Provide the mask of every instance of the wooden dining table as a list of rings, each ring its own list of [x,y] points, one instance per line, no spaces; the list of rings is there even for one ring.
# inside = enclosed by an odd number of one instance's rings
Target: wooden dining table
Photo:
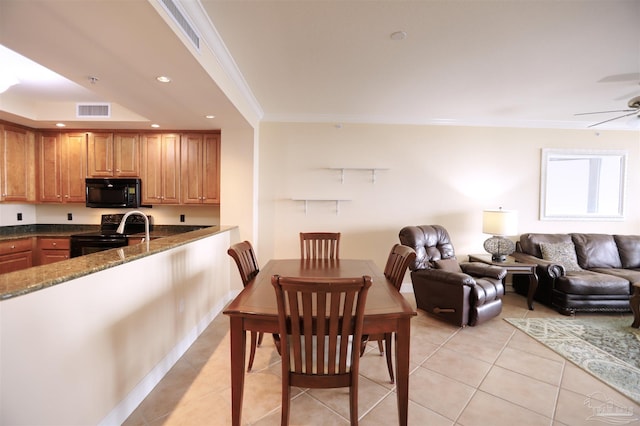
[[[373,283],[368,294],[364,317],[363,334],[395,333],[395,352],[396,388],[399,425],[407,426],[408,414],[408,397],[410,342],[410,320],[417,313],[404,298],[388,281],[373,261],[357,259],[325,260],[293,259],[275,259],[268,262],[260,271],[252,283],[248,284],[242,291],[228,306],[224,314],[230,316],[232,408],[232,425],[241,426],[241,420],[245,370],[246,331],[254,331],[268,333],[278,333],[278,316],[275,292],[270,279],[274,275],[299,277],[338,278],[368,275],[372,277]]]

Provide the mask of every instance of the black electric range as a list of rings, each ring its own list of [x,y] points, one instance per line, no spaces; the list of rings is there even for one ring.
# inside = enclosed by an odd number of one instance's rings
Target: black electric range
[[[105,214],[101,216],[100,231],[75,234],[70,236],[70,255],[72,258],[88,254],[113,248],[127,246],[131,235],[137,234],[145,232],[145,223],[144,218],[138,215],[130,215],[127,219],[123,234],[115,233],[125,214]],[[148,216],[151,229],[151,216]]]

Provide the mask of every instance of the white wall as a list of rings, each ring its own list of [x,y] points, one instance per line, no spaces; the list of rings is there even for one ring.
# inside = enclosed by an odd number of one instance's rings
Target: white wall
[[[482,234],[482,210],[501,207],[519,211],[519,232],[588,232],[636,234],[640,232],[640,205],[634,195],[640,188],[640,132],[630,132],[473,127],[347,124],[339,128],[332,123],[263,123],[260,130],[259,221],[261,256],[266,259],[299,256],[298,231],[342,231],[341,256],[373,258],[382,268],[390,247],[397,241],[398,232],[404,225],[441,224],[448,229],[459,257],[464,258],[468,253],[483,253],[482,243],[490,236]],[[619,222],[539,221],[541,148],[607,149],[628,151],[626,220]],[[290,198],[346,198],[352,201],[341,203],[338,216],[333,203],[312,203],[305,215],[303,204]],[[378,172],[376,184],[371,183],[371,174],[363,171],[345,171],[345,181],[341,184],[340,173],[326,167],[380,167],[390,169]]]
[[[240,231],[239,240],[249,240],[257,244],[257,187],[257,131],[241,129],[224,129],[221,135],[221,195],[220,218],[222,225],[240,225]]]
[[[0,425],[74,425],[121,424],[209,323],[235,294],[230,285],[230,261],[226,253],[229,243],[229,232],[222,232],[201,240],[35,292],[0,302],[0,384]]]

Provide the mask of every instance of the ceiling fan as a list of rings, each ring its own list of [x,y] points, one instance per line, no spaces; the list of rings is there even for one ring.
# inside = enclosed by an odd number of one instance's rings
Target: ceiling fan
[[[576,116],[583,115],[597,114],[610,113],[626,113],[616,117],[601,121],[597,123],[589,125],[589,128],[605,123],[634,115],[638,115],[639,120],[640,118],[640,96],[635,96],[628,101],[628,105],[629,109],[618,110],[604,111],[593,112],[579,113],[575,114]]]

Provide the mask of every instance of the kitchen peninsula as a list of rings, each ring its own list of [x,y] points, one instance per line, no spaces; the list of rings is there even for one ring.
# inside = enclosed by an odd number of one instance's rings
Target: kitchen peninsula
[[[152,234],[152,240],[148,245],[144,243],[132,245],[115,250],[108,250],[68,260],[63,263],[57,263],[35,267],[7,274],[0,274],[0,300],[22,295],[105,269],[113,267],[142,257],[151,255],[208,236],[226,229],[214,226],[201,229],[201,230],[175,234],[164,231],[157,231]],[[18,234],[13,238],[23,238],[32,234]],[[58,232],[52,235],[62,235]]]
[[[121,424],[228,302],[239,292],[241,284],[231,279],[231,266],[226,252],[238,228],[214,226],[133,245],[0,275],[0,356],[2,360],[0,367],[0,424]]]

